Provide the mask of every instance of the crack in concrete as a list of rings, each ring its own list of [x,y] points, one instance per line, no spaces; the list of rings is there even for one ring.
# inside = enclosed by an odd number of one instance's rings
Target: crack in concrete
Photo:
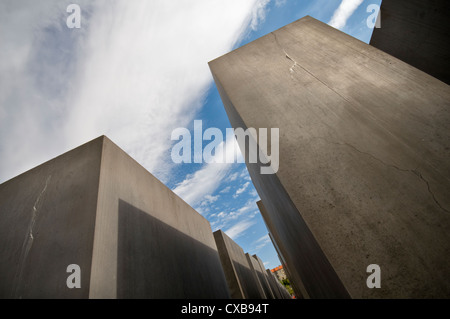
[[[280,43],[275,33],[271,32],[272,36],[273,35],[278,47],[284,52],[286,58],[295,63],[294,64],[290,69],[290,73],[291,77],[292,80],[296,81],[296,80],[293,75],[295,66],[298,66],[316,80],[321,83],[348,103],[353,106],[356,107],[351,101],[336,90],[326,83],[317,77],[315,75],[300,64],[288,54],[284,48]]]
[[[414,169],[413,170],[409,169],[404,169],[397,166],[396,165],[387,163],[373,155],[369,153],[361,151],[353,145],[348,143],[344,143],[334,142],[328,140],[322,137],[314,137],[320,139],[321,139],[328,143],[338,145],[345,146],[349,147],[362,154],[369,156],[379,162],[386,166],[394,168],[399,171],[412,173],[418,177],[426,184],[427,188],[428,191],[436,205],[442,210],[448,213],[450,213],[450,211],[443,207],[439,202],[432,191],[429,183],[423,176],[420,172]]]
[[[19,298],[18,294],[23,275],[23,271],[25,266],[25,264],[34,241],[33,231],[36,221],[38,214],[38,206],[48,186],[49,182],[51,178],[51,175],[49,175],[46,180],[44,187],[41,191],[34,203],[32,209],[32,213],[31,218],[23,244],[19,260],[19,264],[18,271],[16,274],[16,283],[14,286],[14,295]]]
[[[279,42],[277,37],[275,33],[273,32],[270,33],[273,35],[278,46],[284,53],[286,58],[294,63],[289,70],[291,75],[291,77],[294,81],[295,80],[292,74],[294,73],[294,68],[297,66],[301,67],[294,59],[289,56],[289,55],[281,45]]]
[[[431,189],[429,182],[425,179],[421,173],[416,170],[403,169],[392,164],[388,164],[384,162],[380,159],[369,153],[361,151],[351,144],[345,143],[332,142],[325,139],[321,137],[317,137],[331,144],[344,145],[352,148],[358,152],[367,155],[380,162],[384,165],[392,167],[400,171],[412,173],[421,179],[427,186],[428,192],[432,196],[433,200],[439,208],[448,213],[450,213],[450,211],[446,209],[439,203]],[[270,33],[274,36],[275,41],[277,45],[283,52],[286,58],[294,63],[289,70],[290,70],[291,79],[295,80],[294,76],[293,78],[294,68],[297,66],[301,68],[310,75],[318,81],[334,92],[343,99],[351,105],[354,105],[348,99],[332,88],[327,84],[318,78],[292,58],[286,51],[279,41],[276,34],[273,32]]]

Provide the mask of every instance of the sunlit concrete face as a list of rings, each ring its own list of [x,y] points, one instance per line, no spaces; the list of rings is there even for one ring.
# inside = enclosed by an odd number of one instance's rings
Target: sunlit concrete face
[[[209,222],[107,138],[100,137],[0,185],[0,297],[5,298],[229,298],[228,289]],[[81,288],[68,289],[66,282],[69,275],[66,271],[69,264],[78,264],[81,270]]]
[[[265,210],[264,219],[297,292],[306,298],[450,297],[450,253],[450,195],[450,90],[448,85],[381,51],[310,17],[305,17],[208,63],[232,126],[246,128],[280,128],[279,171],[272,175],[259,174],[260,164],[246,163]],[[375,263],[381,267],[381,288],[368,289],[366,267]]]

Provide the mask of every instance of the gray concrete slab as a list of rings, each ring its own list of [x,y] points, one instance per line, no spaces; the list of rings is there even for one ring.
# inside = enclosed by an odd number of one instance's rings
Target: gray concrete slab
[[[255,280],[255,277],[242,248],[221,230],[214,231],[214,237],[226,278],[231,297],[237,299],[257,299],[261,298],[259,282]]]
[[[279,288],[277,284],[277,280],[274,277],[270,271],[271,270],[266,270],[267,278],[267,280],[270,286],[275,299],[283,299],[283,297]]]
[[[88,298],[96,212],[102,148],[102,139],[96,139],[18,176],[0,185],[0,298]],[[68,289],[66,283],[68,277],[67,266],[77,262],[81,270],[81,289]]]
[[[267,277],[267,276],[263,262],[256,254],[252,255],[252,256],[257,262],[258,269],[257,269],[261,284],[262,284],[265,294],[266,295],[268,299],[276,299],[276,295],[275,294],[272,290],[272,288]]]
[[[416,0],[383,0],[381,6],[381,28],[375,28],[370,43],[373,46],[427,73],[450,85],[450,25],[448,22],[448,17],[450,10],[450,2],[447,0],[430,0],[426,1]]]
[[[257,299],[268,299],[271,297],[267,294],[266,290],[264,286],[264,282],[262,276],[259,266],[258,261],[254,258],[248,253],[245,254],[245,255],[253,275],[253,279],[257,284],[259,295]]]
[[[272,235],[286,264],[297,294],[299,289],[308,298],[414,298],[450,296],[450,280],[447,275],[450,271],[450,234],[446,231],[450,226],[450,160],[450,87],[433,77],[379,50],[310,17],[305,17],[219,58],[209,63],[213,76],[232,126],[246,128],[280,128],[280,169],[273,175],[260,175],[260,163],[246,163],[253,182],[266,209]],[[370,264],[381,265],[381,289],[369,289],[365,283],[369,274],[365,271]],[[260,150],[267,156],[268,152],[264,147]]]
[[[107,138],[103,136],[0,185],[0,297],[24,298],[229,298],[228,289],[209,222]],[[68,264],[78,264],[81,269],[82,289],[69,289],[66,285]]]
[[[273,231],[278,238],[278,242],[283,243],[279,237],[275,226],[272,222],[269,215],[264,206],[261,200],[256,203],[259,209],[262,217],[269,232],[269,237],[277,253],[277,255],[282,264],[286,274],[290,281],[292,287],[298,299],[304,299],[305,297],[309,297],[301,278],[299,277],[298,272],[294,268],[292,274],[289,271],[286,260],[283,255],[271,231]],[[293,266],[292,261],[289,265]]]
[[[289,293],[285,287],[280,283],[276,277],[271,271],[270,269],[266,269],[267,277],[272,289],[276,295],[278,299],[292,299],[291,295]]]

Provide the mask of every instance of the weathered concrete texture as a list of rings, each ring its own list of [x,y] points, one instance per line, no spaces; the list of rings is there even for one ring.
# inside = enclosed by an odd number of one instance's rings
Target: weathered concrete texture
[[[283,299],[281,292],[278,287],[277,282],[274,277],[269,275],[269,274],[266,269],[266,277],[269,285],[271,289],[273,295],[275,299]],[[270,273],[270,270],[269,271]]]
[[[245,162],[267,213],[264,219],[286,265],[296,292],[300,291],[305,298],[372,298],[395,297],[413,298],[450,296],[450,234],[447,230],[450,223],[450,87],[433,77],[379,50],[310,17],[305,17],[211,62],[210,67],[233,128],[280,128],[280,165],[277,174],[260,175],[260,163]],[[381,265],[382,280],[381,289],[368,289],[366,267],[371,264]],[[267,156],[268,152],[263,146],[260,151]]]
[[[264,265],[261,259],[255,254],[251,256],[257,261],[257,266],[259,267],[257,271],[260,277],[260,281],[261,283],[266,296],[270,299],[275,299],[276,297],[274,293],[271,288]]]
[[[448,17],[450,10],[450,1],[446,0],[383,0],[381,6],[381,28],[375,28],[370,43],[373,46],[400,59],[405,62],[449,84],[450,84],[450,25],[448,22]]]
[[[107,138],[101,137],[0,185],[0,297],[27,298],[228,298],[229,294],[209,222],[199,214]],[[68,264],[78,264],[81,269],[81,289],[69,289],[66,285]]]
[[[91,273],[91,264],[93,245],[102,149],[102,140],[97,139],[41,165],[0,185],[0,298],[88,298]],[[67,266],[74,263],[81,267],[81,289],[68,289],[66,283],[68,275]]]
[[[251,270],[246,257],[242,248],[229,237],[221,230],[217,230],[214,234],[214,236],[222,265],[226,278],[231,297],[237,299],[257,299],[261,297],[259,282],[256,280],[254,272]]]
[[[291,295],[289,293],[285,287],[279,282],[275,276],[270,270],[271,269],[266,269],[266,271],[269,283],[271,286],[272,290],[279,300],[280,299],[292,299]]]
[[[248,253],[245,254],[245,255],[248,262],[250,268],[253,274],[254,279],[257,283],[259,292],[259,299],[270,299],[272,298],[270,294],[268,293],[267,288],[264,281],[264,277],[261,271],[258,261],[254,258]]]

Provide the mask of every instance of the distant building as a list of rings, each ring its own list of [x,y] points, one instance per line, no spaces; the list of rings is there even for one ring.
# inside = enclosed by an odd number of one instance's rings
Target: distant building
[[[279,281],[281,281],[287,278],[285,270],[284,270],[282,265],[279,266],[275,268],[271,269],[271,272],[276,276]]]

